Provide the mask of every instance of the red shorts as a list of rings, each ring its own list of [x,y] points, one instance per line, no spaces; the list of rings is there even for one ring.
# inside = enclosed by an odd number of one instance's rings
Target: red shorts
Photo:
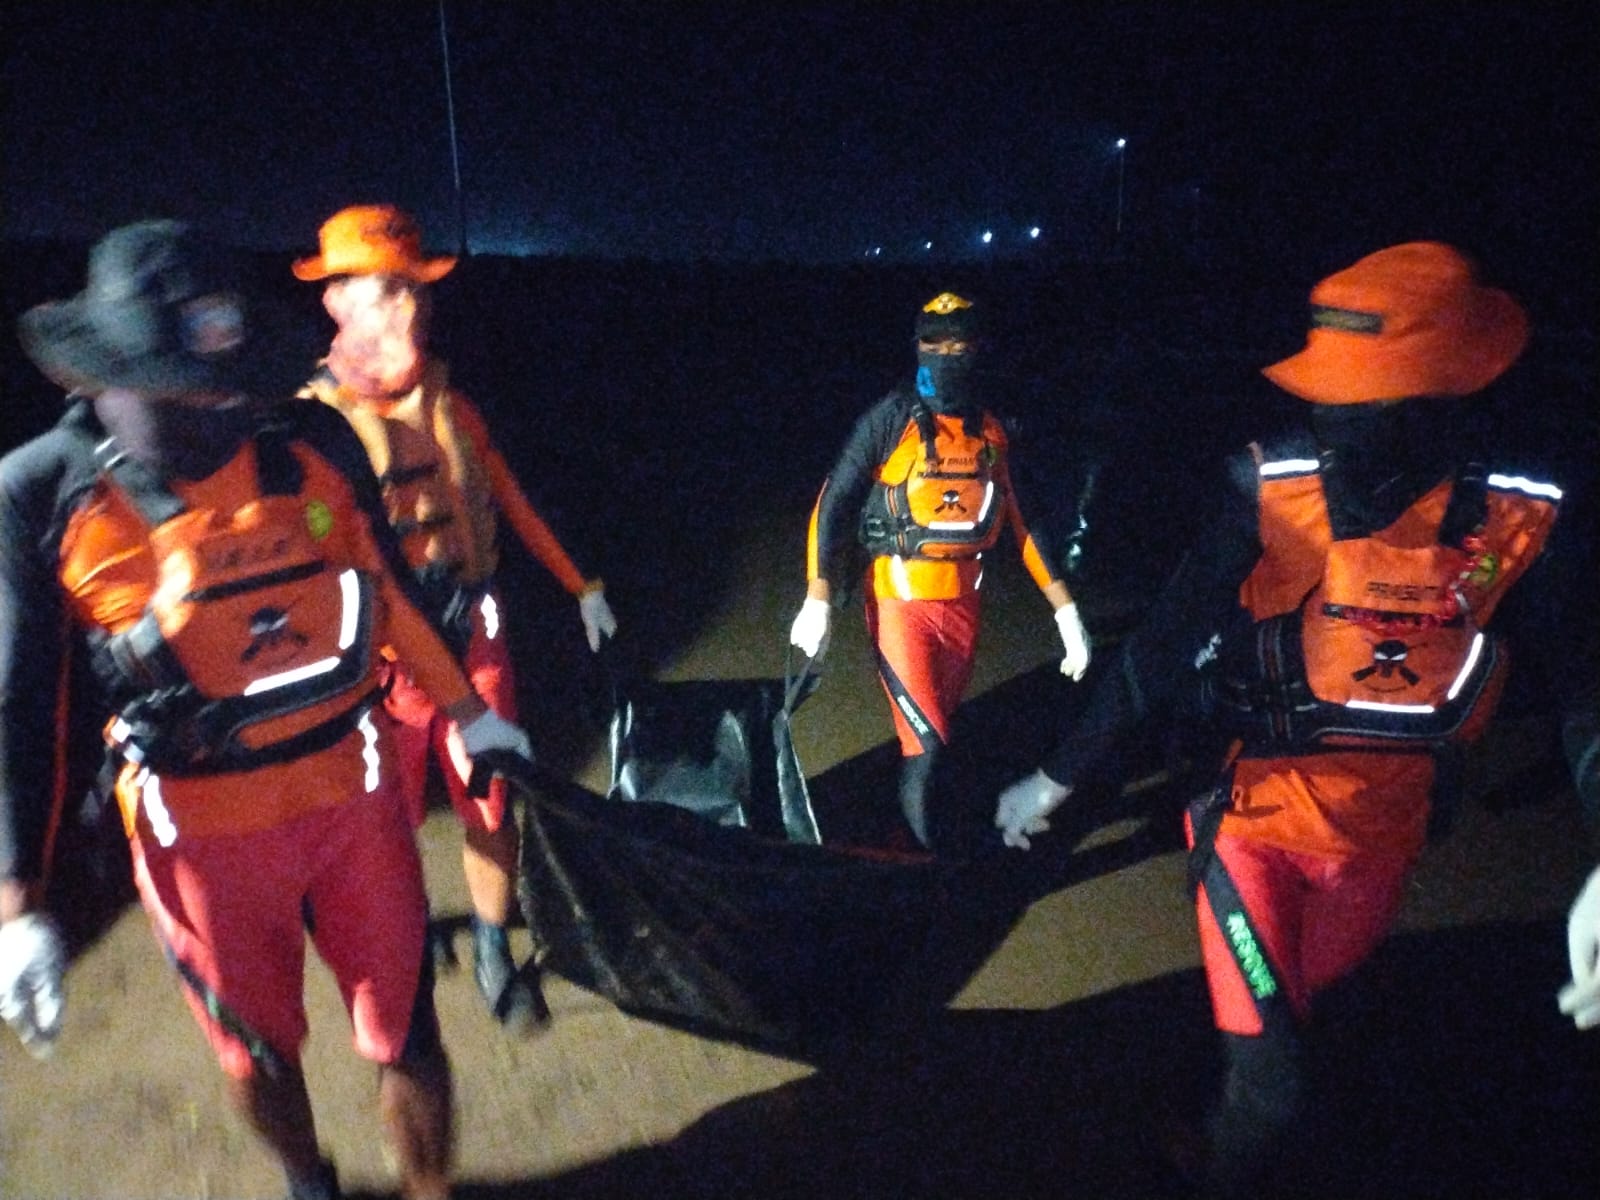
[[[447,766],[442,772],[452,806],[465,825],[495,832],[503,824],[506,808],[506,783],[497,778],[491,784],[486,797],[470,798],[466,786],[471,763],[463,750],[454,724],[437,712],[430,698],[417,687],[403,667],[397,665],[384,709],[391,718],[385,733],[392,751],[395,788],[413,828],[420,827],[426,815],[426,790],[430,752]],[[473,615],[473,632],[463,664],[474,690],[490,709],[509,721],[516,721],[516,687],[503,624],[489,637],[481,604]]]
[[[867,600],[867,626],[880,658],[880,675],[889,698],[903,757],[923,753],[923,735],[911,723],[896,694],[900,690],[915,711],[931,727],[929,731],[941,744],[949,741],[952,715],[964,696],[974,668],[979,626],[979,594],[974,592],[949,600],[903,600],[887,597]]]
[[[1371,855],[1335,858],[1284,849],[1253,839],[1219,833],[1214,848],[1232,880],[1265,957],[1294,1014],[1303,1022],[1309,1015],[1312,996],[1362,963],[1388,933],[1399,911],[1411,863],[1406,857]],[[1218,1030],[1243,1035],[1260,1035],[1264,1026],[1244,973],[1202,885],[1197,901],[1200,944]]]
[[[252,1072],[252,1054],[238,1027],[261,1039],[283,1060],[296,1064],[308,1029],[303,998],[307,906],[316,950],[333,972],[351,1018],[356,1052],[380,1064],[398,1061],[406,1044],[419,984],[427,908],[415,839],[392,795],[381,789],[338,805],[317,809],[281,825],[244,834],[183,838],[164,848],[145,834],[132,840],[135,883],[156,932],[189,983],[186,996],[226,1074],[243,1078]],[[197,983],[221,1004],[216,1011],[194,990]]]

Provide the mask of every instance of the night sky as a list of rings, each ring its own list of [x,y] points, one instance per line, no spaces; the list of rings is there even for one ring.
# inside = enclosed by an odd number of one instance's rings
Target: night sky
[[[473,252],[830,261],[1045,254],[1091,258],[1114,250],[1121,183],[1122,248],[1273,252],[1273,246],[1314,240],[1352,253],[1410,236],[1441,236],[1541,271],[1595,258],[1597,17],[1574,3],[1110,4],[526,3],[446,0],[457,152],[453,155],[437,0],[325,3],[5,1],[4,213],[7,236],[91,238],[117,222],[159,213],[198,219],[255,248],[310,250],[319,221],[344,204],[389,199],[416,211],[439,248],[456,246],[460,211]]]

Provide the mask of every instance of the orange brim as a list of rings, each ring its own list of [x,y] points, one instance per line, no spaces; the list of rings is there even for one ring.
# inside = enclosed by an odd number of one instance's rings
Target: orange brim
[[[433,283],[447,274],[457,265],[458,258],[450,256],[418,260],[389,255],[368,253],[358,257],[331,260],[321,255],[295,260],[290,268],[296,278],[305,281],[314,281],[349,275],[393,275],[424,284]]]
[[[1453,328],[1432,326],[1376,336],[1325,328],[1312,329],[1301,352],[1263,369],[1262,374],[1282,389],[1310,402],[1333,405],[1385,401],[1424,396],[1465,396],[1481,391],[1512,366],[1528,343],[1529,327],[1525,313],[1509,294],[1493,289],[1482,289],[1470,318]]]

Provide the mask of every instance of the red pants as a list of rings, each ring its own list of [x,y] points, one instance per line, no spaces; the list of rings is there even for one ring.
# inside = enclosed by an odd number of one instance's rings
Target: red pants
[[[317,951],[333,972],[350,1015],[357,1053],[382,1064],[399,1061],[410,1031],[421,971],[426,910],[422,871],[413,836],[392,797],[383,788],[330,807],[318,808],[276,827],[244,834],[176,838],[169,847],[142,833],[131,841],[135,883],[154,929],[187,980],[186,997],[226,1074],[246,1078],[262,1057],[249,1043],[257,1038],[285,1063],[296,1064],[308,1029],[303,998],[307,909]]]
[[[429,697],[416,686],[402,665],[395,665],[393,684],[383,707],[390,718],[385,732],[393,751],[396,791],[413,828],[421,826],[426,814],[426,792],[429,752],[438,756],[452,806],[464,824],[492,831],[499,830],[506,812],[506,784],[496,778],[485,797],[470,798],[465,787],[471,768],[453,722],[438,713]],[[502,624],[491,638],[488,632],[482,603],[473,614],[473,631],[463,664],[474,689],[492,711],[511,721],[516,721],[515,679]],[[498,605],[498,597],[491,593],[487,599]]]
[[[1218,1030],[1251,1036],[1264,1032],[1258,995],[1273,985],[1301,1024],[1308,1018],[1313,995],[1360,965],[1386,936],[1398,913],[1412,862],[1402,857],[1371,855],[1340,858],[1290,851],[1249,838],[1220,834],[1215,838],[1215,860],[1203,876],[1197,906],[1200,944]],[[1252,961],[1251,947],[1263,954],[1272,978],[1269,986],[1258,970],[1253,984],[1243,963]],[[1223,899],[1229,880],[1243,914],[1235,917],[1231,899]],[[1212,874],[1220,868],[1226,872],[1226,880]]]
[[[978,593],[972,592],[952,600],[902,600],[887,596],[867,601],[866,612],[869,635],[876,648],[881,679],[890,703],[903,757],[912,757],[949,740],[951,719],[970,682],[976,655],[980,607]]]

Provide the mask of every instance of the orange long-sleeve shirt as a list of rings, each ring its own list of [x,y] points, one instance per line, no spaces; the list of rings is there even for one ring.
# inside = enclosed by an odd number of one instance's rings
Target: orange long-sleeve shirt
[[[443,562],[463,584],[480,584],[492,576],[498,561],[496,514],[502,515],[523,545],[571,595],[579,595],[592,585],[530,502],[502,454],[496,449],[484,417],[463,392],[450,385],[446,364],[432,359],[414,389],[397,397],[365,397],[339,384],[326,369],[309,382],[307,392],[343,413],[359,435],[383,487],[386,510],[413,570]]]

